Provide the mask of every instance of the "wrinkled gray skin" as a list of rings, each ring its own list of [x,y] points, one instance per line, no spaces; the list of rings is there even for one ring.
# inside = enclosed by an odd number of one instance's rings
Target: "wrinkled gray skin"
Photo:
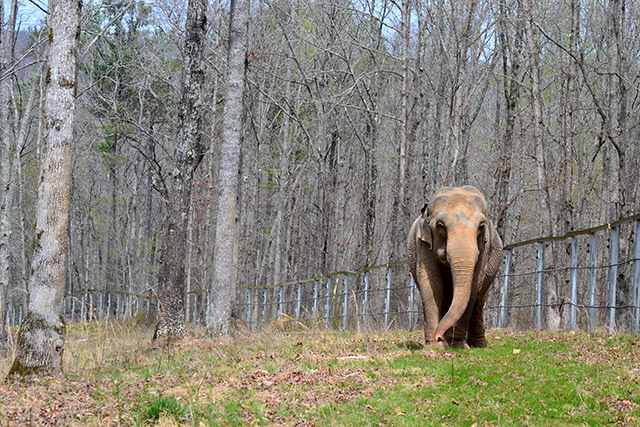
[[[458,347],[486,347],[485,329],[483,319],[483,309],[489,288],[496,275],[502,259],[502,242],[493,224],[487,217],[485,199],[477,189],[471,186],[454,188],[447,187],[440,189],[423,209],[421,215],[414,221],[408,236],[408,254],[411,273],[420,291],[423,303],[425,342],[427,346]]]

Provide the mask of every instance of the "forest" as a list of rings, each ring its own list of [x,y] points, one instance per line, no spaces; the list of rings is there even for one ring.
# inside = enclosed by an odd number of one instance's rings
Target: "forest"
[[[440,0],[237,0],[236,11],[246,7],[245,26],[233,27],[234,2],[211,0],[167,1],[106,0],[83,3],[77,25],[76,78],[64,290],[69,296],[84,290],[111,290],[153,296],[182,305],[184,293],[203,288],[232,295],[236,286],[270,287],[283,282],[406,259],[406,233],[427,199],[441,186],[473,184],[486,196],[489,212],[505,244],[606,224],[640,211],[640,3],[626,1]],[[49,74],[47,58],[51,33],[42,2],[24,3],[4,1],[0,53],[1,160],[0,169],[0,292],[4,319],[6,307],[23,305],[29,293],[34,259],[40,245],[38,189],[46,153],[47,117],[44,111]],[[621,252],[632,253],[632,232],[620,234]],[[36,24],[23,24],[24,15],[37,12],[43,16]],[[183,238],[170,242],[172,217]],[[231,131],[238,133],[238,146],[226,146]],[[221,246],[229,247],[231,258],[220,260]],[[233,87],[231,75],[241,76]]]

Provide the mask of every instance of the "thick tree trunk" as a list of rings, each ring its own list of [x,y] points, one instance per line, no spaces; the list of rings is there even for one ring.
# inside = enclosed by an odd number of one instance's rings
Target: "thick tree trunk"
[[[50,44],[47,75],[46,97],[44,107],[44,146],[38,191],[35,245],[29,289],[28,311],[18,333],[16,357],[8,375],[9,379],[23,379],[33,376],[60,376],[62,369],[62,359],[66,330],[63,315],[64,294],[67,275],[67,243],[73,145],[73,129],[75,114],[75,97],[77,86],[77,49],[80,30],[80,2],[76,0],[50,0],[48,9],[50,14],[49,36]]]
[[[233,327],[232,320],[234,314],[238,267],[238,242],[237,209],[241,143],[243,138],[243,95],[245,83],[246,58],[249,11],[249,0],[231,0],[227,85],[223,135],[218,186],[219,194],[216,219],[216,245],[214,249],[214,267],[211,288],[211,303],[207,326],[208,330],[215,335],[225,335],[230,333]]]
[[[0,175],[0,307],[0,355],[4,354],[5,342],[7,337],[4,322],[9,292],[10,271],[9,267],[11,250],[9,246],[12,229],[10,217],[14,192],[16,185],[12,185],[12,174],[13,160],[16,153],[16,147],[13,135],[11,135],[10,114],[11,90],[11,76],[6,76],[0,83],[0,134],[1,152]],[[12,0],[7,28],[0,39],[0,71],[8,68],[12,61],[12,48],[14,41],[14,31],[17,9],[17,0]],[[2,7],[2,12],[0,24],[4,24],[4,11]]]
[[[186,334],[184,301],[185,293],[185,264],[187,249],[188,222],[191,206],[191,195],[194,173],[204,154],[202,139],[202,125],[205,102],[203,90],[204,76],[203,62],[206,20],[207,0],[190,0],[188,4],[184,56],[187,63],[183,76],[182,98],[180,108],[180,132],[175,154],[175,167],[168,195],[167,216],[164,223],[162,235],[163,241],[160,253],[158,283],[160,302],[160,311],[154,339],[165,338],[169,339],[178,338]]]

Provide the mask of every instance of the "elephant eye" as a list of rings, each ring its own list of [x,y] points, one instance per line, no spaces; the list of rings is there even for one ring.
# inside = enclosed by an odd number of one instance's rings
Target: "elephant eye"
[[[442,222],[441,220],[436,223],[436,230],[442,237],[446,237],[447,232],[443,220]]]
[[[484,222],[484,221],[480,223],[478,227],[478,233],[479,235],[483,235],[485,230],[486,222]]]

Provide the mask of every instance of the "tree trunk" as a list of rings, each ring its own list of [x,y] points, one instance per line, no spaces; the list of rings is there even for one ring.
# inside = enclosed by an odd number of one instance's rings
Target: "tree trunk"
[[[44,147],[38,191],[35,245],[29,289],[28,311],[18,333],[16,357],[8,375],[9,379],[24,379],[34,376],[60,376],[62,371],[62,358],[66,333],[66,329],[63,317],[64,295],[67,276],[67,242],[73,144],[73,129],[75,114],[75,97],[77,86],[77,49],[80,32],[80,2],[76,0],[51,0],[49,4],[49,36],[50,44],[48,61],[46,95],[44,107]]]
[[[153,269],[155,253],[155,243],[152,238],[153,188],[153,169],[148,161],[147,166],[145,212],[145,229],[144,229],[146,256],[144,262],[146,263],[145,274],[145,292],[149,292],[149,297],[153,296],[152,291]],[[153,138],[154,132],[154,125],[153,122],[149,124],[149,134],[147,144],[147,155],[149,159],[154,159],[155,146]]]
[[[391,213],[391,226],[392,236],[396,236],[401,235],[403,230],[409,222],[409,216],[407,212],[406,191],[407,184],[406,180],[407,172],[407,144],[409,116],[408,106],[409,88],[409,54],[410,22],[410,0],[402,0],[400,7],[401,18],[400,35],[402,39],[401,65],[400,124],[397,153],[398,155],[397,184],[393,207]],[[396,244],[399,240],[392,237],[391,246],[390,259],[396,259],[398,248]]]
[[[573,161],[574,129],[573,120],[574,112],[575,92],[577,73],[577,41],[579,34],[580,4],[579,0],[571,0],[571,30],[569,52],[569,61],[565,102],[564,123],[564,161],[563,194],[563,206],[562,213],[564,221],[564,233],[568,233],[573,229],[574,215],[573,190]]]
[[[12,226],[10,216],[15,187],[12,183],[13,173],[12,174],[13,161],[16,151],[13,135],[11,135],[10,114],[11,93],[12,77],[7,75],[0,83],[0,134],[1,152],[0,175],[0,188],[1,192],[0,199],[0,355],[4,354],[6,340],[7,336],[5,328],[5,313],[8,307],[7,301],[9,296],[10,266],[10,239],[12,231]],[[12,47],[14,43],[14,32],[17,10],[17,0],[12,0],[7,30],[2,34],[0,41],[0,70],[6,70],[12,62]],[[2,12],[0,24],[4,24],[4,10],[0,8]]]
[[[507,27],[507,15],[505,6],[501,2],[500,9],[499,42],[502,56],[503,90],[505,100],[506,120],[500,158],[497,186],[497,204],[498,210],[496,222],[496,230],[505,242],[507,222],[507,214],[510,203],[510,197],[509,192],[512,164],[515,123],[517,116],[521,82],[521,71],[522,27],[517,27],[513,41],[513,46],[509,50]]]
[[[175,154],[175,166],[167,202],[167,214],[162,231],[163,240],[160,254],[158,283],[160,303],[160,310],[154,339],[166,338],[169,340],[186,335],[184,302],[185,292],[185,264],[187,249],[187,231],[191,205],[191,195],[194,173],[204,154],[202,139],[202,126],[205,103],[203,90],[204,78],[203,60],[206,25],[207,0],[190,0],[188,4],[184,53],[186,64],[183,74],[182,96],[179,113],[180,125],[180,132]]]
[[[214,249],[214,265],[211,289],[211,303],[207,326],[208,330],[215,335],[226,335],[232,331],[232,319],[234,315],[238,268],[238,245],[237,206],[241,145],[243,137],[243,95],[245,83],[246,58],[249,11],[249,0],[231,0],[227,82],[227,88],[218,186],[219,194],[216,219],[216,245]]]
[[[540,82],[539,60],[540,50],[538,42],[538,32],[535,27],[536,17],[536,4],[534,0],[520,0],[523,7],[526,36],[526,45],[529,59],[532,99],[533,121],[533,128],[539,203],[540,214],[543,236],[551,236],[553,232],[552,215],[546,174],[544,125],[543,120],[543,103]],[[550,304],[547,322],[550,329],[558,329],[561,321],[561,307],[554,305],[558,303],[557,281],[553,279],[548,281],[547,304]],[[551,265],[555,264],[552,246],[549,246],[549,258]]]

